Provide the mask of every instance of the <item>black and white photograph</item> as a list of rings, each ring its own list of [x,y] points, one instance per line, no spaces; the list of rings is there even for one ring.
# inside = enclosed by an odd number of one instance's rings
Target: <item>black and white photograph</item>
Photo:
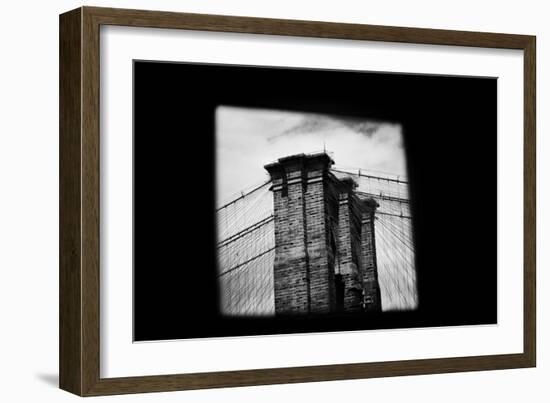
[[[486,77],[445,76],[228,65],[135,61],[134,66],[134,331],[136,341],[194,338],[490,324],[497,323],[496,266],[496,78]]]
[[[510,402],[548,402],[549,349],[544,347],[550,333],[550,276],[544,268],[550,264],[550,215],[545,208],[550,191],[550,139],[550,84],[550,29],[546,2],[397,0],[386,2],[127,0],[116,2],[63,0],[52,2],[26,0],[3,2],[0,143],[0,205],[2,338],[0,344],[1,402],[73,403],[87,396],[102,403],[133,402],[253,403],[362,401],[443,403]]]
[[[220,206],[217,210],[220,301],[222,313],[233,316],[353,313],[416,309],[417,301],[413,245],[405,154],[400,124],[364,120],[352,117],[220,106],[216,111],[217,193]],[[335,165],[336,157],[346,165]]]

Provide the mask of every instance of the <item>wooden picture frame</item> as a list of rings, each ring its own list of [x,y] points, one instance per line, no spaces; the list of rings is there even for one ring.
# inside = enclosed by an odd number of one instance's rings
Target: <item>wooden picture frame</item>
[[[60,388],[81,396],[103,395],[318,381],[532,367],[536,365],[536,306],[535,283],[536,230],[535,89],[536,42],[534,36],[366,25],[240,17],[87,7],[82,7],[60,15],[60,312]],[[99,117],[100,25],[112,25],[239,33],[261,34],[390,42],[523,50],[524,70],[524,191],[523,344],[523,353],[495,355],[281,368],[115,378],[100,378],[99,252],[100,228]]]

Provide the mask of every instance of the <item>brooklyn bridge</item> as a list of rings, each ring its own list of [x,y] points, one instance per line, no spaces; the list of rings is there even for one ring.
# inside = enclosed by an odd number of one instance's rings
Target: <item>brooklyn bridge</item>
[[[242,191],[216,209],[220,300],[222,314],[232,316],[267,316],[283,313],[319,313],[345,311],[386,311],[415,309],[418,303],[408,178],[335,165],[331,155],[322,152],[287,156],[257,169],[265,169],[265,181]]]

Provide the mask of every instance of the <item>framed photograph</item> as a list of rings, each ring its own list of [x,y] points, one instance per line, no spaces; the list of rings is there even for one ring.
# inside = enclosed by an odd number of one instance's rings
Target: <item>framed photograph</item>
[[[84,7],[60,15],[60,388],[82,396],[533,367],[535,360],[535,36]]]

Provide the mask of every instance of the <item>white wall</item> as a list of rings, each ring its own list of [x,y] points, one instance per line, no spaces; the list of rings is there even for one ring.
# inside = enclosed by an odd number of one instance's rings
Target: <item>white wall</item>
[[[58,14],[81,5],[79,1],[65,0],[56,2],[20,0],[3,3],[0,32],[0,284],[0,400],[7,402],[29,401],[54,402],[77,401],[76,397],[57,389],[58,343],[58,24]],[[92,1],[89,5],[300,19],[532,34],[538,35],[538,69],[538,240],[538,368],[531,369],[302,384],[111,397],[101,401],[151,402],[159,400],[205,402],[222,400],[226,402],[273,402],[307,399],[336,402],[344,397],[388,402],[400,400],[434,402],[494,401],[507,402],[529,401],[538,402],[548,401],[550,315],[546,311],[550,301],[550,276],[544,271],[550,257],[544,241],[550,239],[550,214],[542,208],[549,200],[550,139],[542,135],[550,130],[550,90],[548,72],[550,68],[550,36],[549,11],[543,1],[409,1],[355,1],[341,0],[328,2],[291,0],[266,1],[230,0],[219,2],[211,0],[127,0],[118,2]]]

